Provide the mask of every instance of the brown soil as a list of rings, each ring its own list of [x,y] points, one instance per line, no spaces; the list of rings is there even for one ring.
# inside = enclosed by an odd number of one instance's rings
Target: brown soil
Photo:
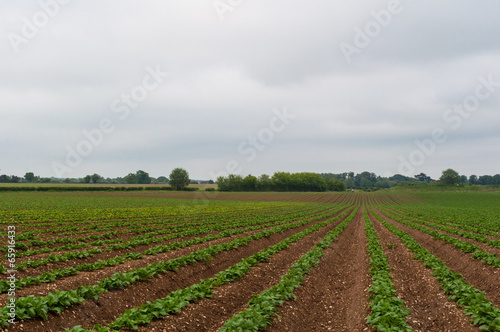
[[[106,251],[92,255],[94,256],[74,260],[70,260],[52,263],[34,268],[28,268],[25,270],[19,271],[18,278],[22,278],[30,276],[36,276],[54,269],[62,269],[73,266],[73,267],[84,263],[93,263],[102,260],[104,260],[129,253],[138,252],[142,252],[158,245],[163,245],[180,241],[185,241],[193,238],[197,236],[187,236],[180,238],[175,238],[167,241],[152,243],[148,245],[143,245],[132,248],[119,250]],[[20,263],[26,260],[37,260],[48,256],[49,254],[40,255],[27,257],[20,259],[18,263]],[[71,250],[74,252],[91,250],[93,247],[85,248],[77,250]],[[210,232],[203,235],[216,234],[219,232]],[[69,250],[65,252],[70,252]]]
[[[219,239],[196,245],[155,255],[147,256],[141,259],[128,261],[126,263],[109,267],[103,269],[90,272],[81,272],[76,275],[58,279],[53,282],[30,286],[16,291],[16,297],[23,297],[32,294],[36,294],[36,296],[44,296],[55,290],[68,290],[75,289],[82,285],[92,285],[103,279],[120,272],[122,273],[132,269],[144,267],[150,264],[167,260],[186,255],[197,250],[205,248],[215,244],[219,244],[232,241],[238,237],[248,236],[269,228],[250,232],[225,238]],[[5,303],[7,300],[7,294],[0,294],[0,303]],[[110,257],[114,257],[119,253],[115,252],[113,254],[109,253]],[[194,236],[181,239],[180,242],[194,237]],[[83,260],[77,260],[78,264],[81,264]],[[133,252],[133,250],[127,250],[124,252]],[[175,239],[168,242],[180,241]],[[34,271],[39,271],[39,268]]]
[[[207,232],[205,235],[187,236],[181,238],[177,238],[166,241],[153,243],[147,245],[143,245],[128,249],[107,251],[95,254],[91,257],[87,257],[82,259],[64,261],[53,263],[35,268],[28,268],[18,273],[17,278],[24,278],[30,276],[36,276],[54,269],[63,269],[68,267],[75,266],[85,263],[93,263],[101,260],[105,260],[111,258],[131,252],[142,252],[148,249],[156,246],[162,244],[162,245],[179,241],[185,241],[193,238],[197,236],[200,237],[212,234],[216,234],[219,232]],[[17,264],[21,263],[26,260],[35,260],[44,258],[54,253],[48,253],[44,254],[36,255],[20,258],[16,260]],[[90,247],[70,251],[85,251],[96,247]],[[309,218],[313,217],[317,214],[310,214]],[[166,236],[169,234],[164,234],[156,237]],[[331,211],[335,209],[329,209],[323,212]],[[70,252],[69,250],[64,252]]]
[[[460,251],[453,246],[440,240],[434,240],[432,236],[398,223],[376,211],[380,215],[387,221],[396,226],[400,229],[408,233],[427,250],[445,262],[449,269],[455,272],[462,274],[467,282],[478,289],[485,292],[485,297],[492,302],[495,306],[500,307],[500,269],[485,264],[478,260],[473,258],[471,254],[467,254]]]
[[[51,313],[48,320],[44,322],[38,318],[20,322],[14,326],[9,327],[8,331],[59,331],[64,328],[70,328],[76,325],[80,325],[89,328],[98,323],[103,324],[108,324],[129,308],[138,306],[149,300],[164,297],[177,288],[183,288],[199,282],[200,279],[210,278],[218,272],[261,250],[277,243],[297,232],[301,231],[317,222],[306,225],[254,241],[249,245],[243,246],[237,249],[220,253],[214,256],[210,264],[202,262],[184,267],[175,272],[169,272],[142,282],[138,282],[125,289],[104,293],[97,301],[89,300],[81,304],[72,306],[63,312],[60,317]],[[94,272],[79,276],[80,283],[70,286],[74,288],[80,284],[87,284],[85,278],[94,278],[97,272]]]
[[[371,217],[390,265],[394,270],[390,273],[393,277],[393,281],[399,296],[411,310],[407,323],[417,332],[422,331],[422,332],[433,331],[437,332],[450,331],[480,331],[479,328],[473,327],[470,323],[470,318],[464,314],[464,312],[456,307],[455,302],[449,301],[448,298],[440,288],[439,284],[430,269],[424,267],[424,263],[413,259],[413,255],[409,249],[393,234],[386,229],[383,225]],[[387,243],[393,245],[392,249]]]
[[[263,263],[256,266],[242,279],[229,283],[217,288],[213,298],[203,299],[187,307],[179,313],[154,321],[146,327],[140,329],[140,331],[218,331],[225,321],[245,308],[246,304],[254,294],[258,294],[276,284],[280,279],[296,261],[301,256],[313,248],[325,235],[344,219],[336,221],[316,232],[305,237],[301,241],[291,244],[289,248],[273,255],[269,262]]]
[[[366,237],[363,223],[362,210],[360,209],[352,222],[325,253],[321,260],[321,264],[313,270],[301,286],[294,292],[298,299],[286,301],[277,313],[281,319],[275,318],[266,331],[293,331],[297,332],[308,331],[365,331],[370,330],[365,320],[369,314],[367,289],[369,288],[370,283],[368,254],[366,250]]]
[[[369,272],[369,257],[362,213],[359,209],[354,220],[325,253],[319,266],[315,267],[295,293],[297,299],[287,301],[280,307],[276,317],[266,331],[371,331],[365,320],[370,313],[368,298],[371,279]],[[35,319],[18,322],[5,331],[57,331],[79,325],[89,329],[96,324],[109,324],[126,310],[168,295],[172,291],[186,287],[210,277],[249,256],[311,226],[310,224],[254,241],[248,245],[215,255],[209,263],[201,262],[181,268],[177,271],[164,273],[142,282],[138,282],[125,289],[105,293],[96,301],[90,300],[66,309],[61,316],[51,313],[48,320]],[[306,252],[340,221],[336,221],[330,225],[292,245],[287,249],[273,256],[269,262],[259,264],[242,279],[219,287],[213,298],[197,301],[178,313],[153,322],[140,331],[218,331],[225,321],[245,308],[247,303],[252,297],[278,282],[280,278],[301,255]],[[417,331],[480,331],[472,325],[469,319],[441,290],[430,269],[425,268],[422,262],[412,259],[413,255],[401,242],[380,223],[372,218],[390,264],[394,268],[391,272],[398,295],[412,311],[407,322]],[[361,201],[387,202],[397,204],[418,201],[413,195],[341,193],[205,193],[184,193],[163,192],[99,193],[106,196],[147,197],[302,202],[358,205]],[[405,231],[432,253],[444,261],[450,269],[463,275],[468,283],[485,292],[486,297],[500,308],[500,270],[487,265],[445,243],[417,230],[412,229],[384,216],[385,220]],[[255,231],[173,251],[93,272],[85,272],[50,283],[31,287],[16,292],[16,296],[36,295],[41,296],[57,289],[62,290],[75,289],[81,285],[91,285],[117,272],[122,272],[149,264],[174,258],[211,245],[230,241],[237,237],[253,234]],[[27,271],[35,275],[42,274],[45,270],[75,265],[77,261],[54,264]],[[99,254],[88,260],[78,260],[78,264],[106,258]],[[132,252],[142,251],[154,245],[132,248]],[[109,258],[130,251],[111,251]],[[6,293],[0,296],[0,303],[5,303]],[[166,225],[156,225],[160,228]]]

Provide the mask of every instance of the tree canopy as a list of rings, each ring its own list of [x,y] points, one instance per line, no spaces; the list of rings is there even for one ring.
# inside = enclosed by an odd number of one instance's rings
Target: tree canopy
[[[331,178],[326,179],[317,173],[305,172],[298,173],[280,172],[276,172],[270,177],[264,174],[258,178],[252,175],[247,175],[244,179],[241,175],[230,174],[226,177],[222,176],[217,179],[218,188],[222,191],[319,191],[319,192],[328,190],[335,191],[345,191],[345,185],[342,181]]]
[[[443,171],[441,176],[439,179],[440,184],[450,186],[456,185],[460,185],[462,182],[460,175],[454,170],[450,168],[448,169]]]
[[[190,183],[189,175],[187,171],[185,169],[181,168],[175,168],[171,173],[169,177],[169,184],[176,190],[182,190],[187,187]]]

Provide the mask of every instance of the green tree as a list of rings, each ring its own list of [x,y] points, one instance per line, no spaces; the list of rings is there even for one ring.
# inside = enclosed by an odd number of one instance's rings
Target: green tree
[[[244,189],[242,188],[243,182],[243,177],[242,179],[241,175],[233,174],[229,174],[228,176],[229,186],[229,190],[232,191],[241,191]]]
[[[442,173],[441,177],[439,178],[440,184],[449,186],[453,186],[460,185],[461,183],[461,178],[459,174],[454,170],[450,168],[451,169],[444,170]]]
[[[419,174],[414,176],[417,181],[426,182],[428,183],[432,181],[431,177],[427,176],[425,173],[421,173]]]
[[[165,176],[161,176],[157,178],[156,181],[157,183],[162,184],[168,184],[169,180]]]
[[[223,176],[219,176],[216,180],[216,182],[218,186],[218,190],[221,191],[229,191],[229,182],[228,178]]]
[[[478,180],[478,179],[477,175],[470,175],[469,179],[468,181],[470,185],[474,185],[477,184]]]
[[[340,180],[332,178],[330,178],[326,180],[327,189],[331,191],[344,191],[346,190],[346,186],[345,183]]]
[[[490,185],[494,184],[494,180],[492,176],[490,175],[480,175],[478,179],[478,184],[481,185]]]
[[[30,182],[34,182],[35,178],[35,176],[33,172],[27,172],[24,177],[26,181],[32,183]]]
[[[97,183],[103,179],[103,177],[98,174],[94,173],[94,174],[90,176],[92,183]]]
[[[271,178],[272,186],[273,189],[277,191],[288,191],[290,190],[291,178],[291,174],[288,172],[275,172]]]
[[[83,183],[90,183],[92,180],[92,176],[90,175],[86,175],[82,180]]]
[[[11,175],[11,182],[14,183],[19,183],[21,179],[20,177],[13,175]]]
[[[243,179],[242,188],[245,191],[255,191],[257,190],[258,180],[255,176],[249,175],[248,175]]]
[[[130,184],[137,184],[138,182],[137,175],[133,173],[129,173],[128,175],[124,177],[124,179],[125,183]]]
[[[138,184],[150,184],[151,182],[151,178],[148,173],[142,170],[138,170],[136,173],[137,181]]]
[[[257,187],[259,191],[268,191],[271,189],[272,183],[271,179],[268,174],[263,174],[258,178],[258,182]]]
[[[373,187],[375,184],[377,179],[375,174],[367,171],[358,174],[356,174],[354,184],[359,187]]]
[[[176,190],[181,190],[188,186],[190,182],[189,176],[188,172],[184,169],[180,168],[175,168],[171,173],[169,177],[169,184]]]
[[[1,174],[3,175],[0,175],[0,183],[9,183],[11,182],[11,178],[5,174]]]

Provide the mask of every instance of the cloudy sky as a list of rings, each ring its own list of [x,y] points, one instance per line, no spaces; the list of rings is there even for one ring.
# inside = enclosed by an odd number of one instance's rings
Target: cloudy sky
[[[105,177],[118,177],[142,169],[154,176],[168,175],[174,167],[183,167],[196,179],[214,178],[227,172],[258,175],[277,171],[354,172],[370,171],[380,175],[425,173],[436,179],[448,167],[466,175],[500,174],[500,26],[498,1],[432,0],[347,1],[333,0],[212,0],[112,1],[26,0],[0,2],[0,173],[22,176],[29,170],[40,176],[77,177],[98,173]]]

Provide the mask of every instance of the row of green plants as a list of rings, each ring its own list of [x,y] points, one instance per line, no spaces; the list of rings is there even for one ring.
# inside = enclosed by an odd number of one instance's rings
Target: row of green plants
[[[17,270],[23,270],[27,268],[34,268],[52,263],[78,259],[78,258],[91,257],[97,253],[107,251],[129,249],[142,245],[148,245],[152,243],[157,243],[167,241],[175,238],[192,235],[198,235],[214,231],[220,231],[228,228],[229,227],[243,227],[252,224],[258,224],[263,221],[259,220],[246,218],[239,223],[234,222],[232,225],[225,223],[221,220],[214,222],[215,227],[210,227],[207,223],[202,227],[197,230],[192,228],[185,232],[161,237],[150,237],[147,235],[142,238],[135,238],[125,242],[126,243],[110,245],[104,249],[95,248],[90,250],[77,252],[68,252],[64,254],[50,255],[45,258],[37,260],[31,260],[25,261],[17,265]],[[302,211],[297,214],[288,214],[287,217],[289,221],[293,217],[297,218],[306,215],[307,211],[312,211],[306,208],[306,211]],[[269,217],[267,217],[267,220],[276,220],[282,218],[281,214]],[[181,230],[185,228],[182,226],[173,230]],[[162,231],[158,231],[157,233],[164,232]]]
[[[69,243],[65,245],[56,247],[46,247],[38,249],[30,249],[23,251],[17,251],[16,258],[28,257],[30,256],[47,253],[60,251],[73,250],[91,247],[100,246],[104,246],[110,244],[114,244],[125,241],[121,239],[112,239],[104,240],[100,239],[92,242],[74,243]],[[109,232],[112,233],[120,233],[118,232]],[[8,257],[7,253],[4,257]]]
[[[500,267],[500,258],[493,254],[487,252],[481,249],[477,246],[469,242],[458,239],[440,232],[412,222],[406,220],[398,216],[392,215],[391,218],[396,221],[407,226],[425,233],[430,235],[437,239],[441,240],[447,243],[451,244],[461,251],[465,253],[472,253],[472,257],[494,267]]]
[[[248,244],[252,241],[306,225],[313,222],[321,220],[325,216],[318,216],[316,218],[283,225],[248,236],[238,238],[230,242],[211,246],[174,259],[158,263],[150,264],[147,267],[134,269],[124,273],[115,273],[110,277],[102,280],[94,285],[77,287],[77,290],[55,292],[41,297],[28,296],[16,299],[16,319],[25,319],[39,317],[46,317],[46,314],[51,311],[60,313],[65,308],[86,299],[98,299],[100,295],[111,290],[115,290],[124,288],[136,282],[154,277],[155,275],[169,271],[174,271],[183,266],[201,261],[210,261],[213,256],[222,251],[228,251]],[[4,326],[8,326],[8,308],[4,307],[0,309],[0,321]],[[64,299],[64,302],[48,300],[55,297]],[[39,308],[34,311],[33,308]]]
[[[251,202],[229,201],[220,202],[216,201],[206,200],[200,204],[198,200],[175,199],[167,200],[163,199],[164,204],[161,206],[150,206],[122,207],[116,208],[107,206],[99,208],[88,208],[89,205],[79,204],[77,208],[62,208],[45,209],[42,201],[40,208],[24,210],[14,210],[7,208],[4,210],[0,211],[0,223],[10,223],[11,218],[18,223],[23,224],[38,224],[48,222],[88,221],[86,222],[117,220],[144,220],[154,218],[159,218],[181,216],[195,217],[203,214],[208,215],[212,214],[241,212],[256,209],[263,209],[275,207],[286,206],[294,207],[293,204],[286,202]],[[138,204],[131,200],[130,204]]]
[[[85,247],[108,244],[113,242],[100,242],[98,241],[104,238],[106,239],[123,234],[124,221],[115,222],[111,228],[120,228],[120,231],[113,231],[98,235],[93,234],[83,237],[64,237],[60,236],[54,239],[48,240],[43,240],[35,239],[35,233],[42,234],[31,229],[29,233],[29,242],[24,243],[17,239],[16,244],[16,250],[24,250],[26,251],[17,253],[17,258],[48,252],[82,248]],[[137,234],[144,233],[149,233],[149,236],[153,236],[153,234],[161,234],[162,231],[166,233],[170,231],[158,230],[159,225],[155,225],[154,227],[138,227],[137,223],[131,223],[127,222],[127,225],[130,229],[124,233],[133,233]],[[69,245],[65,246],[52,248],[28,249],[32,247],[50,246],[59,243],[66,243]],[[165,222],[168,228],[174,228],[171,221]],[[0,247],[0,251],[7,251],[9,246]],[[191,224],[185,223],[183,225],[177,228],[185,228]],[[114,239],[115,242],[123,242],[126,240],[118,239]],[[72,226],[76,229],[80,229],[80,226]],[[89,240],[96,240],[93,242],[84,242]],[[75,235],[76,232],[72,232],[71,235]],[[84,229],[85,234],[89,232]],[[101,231],[102,227],[96,230]],[[202,222],[201,222],[198,224],[207,224]]]
[[[77,274],[82,271],[92,271],[102,269],[106,267],[122,264],[131,259],[140,259],[145,255],[156,255],[160,253],[178,249],[222,238],[236,235],[265,228],[273,227],[292,222],[302,217],[302,212],[277,221],[269,221],[269,217],[265,218],[264,223],[261,223],[257,220],[253,220],[249,223],[248,221],[244,223],[239,220],[231,225],[218,225],[214,227],[207,226],[200,229],[191,229],[182,233],[174,234],[163,238],[164,240],[183,237],[187,236],[204,234],[214,230],[225,230],[216,235],[212,234],[202,238],[195,238],[190,240],[177,242],[166,245],[159,245],[149,249],[142,253],[129,253],[106,260],[93,263],[87,263],[81,264],[75,267],[70,267],[63,269],[55,269],[47,272],[35,277],[29,277],[17,279],[15,283],[16,290],[24,287],[37,284],[51,282],[59,278]],[[10,287],[10,283],[5,279],[0,282],[0,292],[7,292]],[[334,210],[327,213],[332,214],[338,213],[343,207]],[[251,223],[252,225],[245,228],[238,228]],[[226,229],[229,227],[235,227],[235,229]],[[133,248],[133,244],[126,248]],[[323,212],[323,216],[328,215]]]
[[[55,269],[34,277],[28,277],[15,280],[15,289],[21,289],[24,287],[38,284],[51,282],[57,279],[77,274],[82,271],[93,271],[102,269],[108,267],[122,264],[129,260],[143,259],[143,255],[156,255],[160,253],[179,249],[198,244],[200,244],[215,240],[265,228],[274,227],[291,222],[288,219],[274,222],[251,226],[245,228],[227,229],[216,235],[212,234],[206,236],[202,238],[197,237],[186,241],[180,241],[165,245],[159,245],[149,249],[141,253],[128,253],[124,255],[114,257],[107,260],[100,260],[94,263],[87,263],[81,264],[75,267],[70,267],[63,269]],[[175,234],[163,239],[205,234],[213,229],[207,227],[200,229],[192,229],[179,234]],[[7,280],[0,280],[0,292],[6,292],[10,289],[11,285]]]
[[[350,223],[354,218],[359,206],[355,206],[350,216],[329,233],[311,250],[299,258],[286,274],[282,276],[279,282],[275,285],[255,296],[247,304],[247,309],[235,315],[230,319],[226,321],[220,331],[224,332],[233,331],[255,331],[262,330],[272,323],[272,319],[281,305],[287,300],[296,298],[294,291],[302,284],[305,279],[305,275],[309,273],[312,269],[320,263],[320,259],[325,255],[325,249],[329,248],[331,245]]]
[[[125,214],[116,215],[116,211],[101,211],[98,216],[108,219],[83,219],[78,216],[89,211],[82,211],[78,212],[70,211],[59,212],[58,216],[65,219],[64,221],[52,222],[45,221],[28,224],[29,230],[23,231],[17,239],[18,241],[31,240],[36,241],[31,243],[26,243],[27,246],[43,245],[36,242],[40,235],[47,233],[60,235],[64,233],[69,232],[73,235],[78,233],[76,231],[87,233],[83,231],[93,230],[94,232],[107,230],[109,228],[116,228],[123,232],[124,226],[130,228],[129,233],[142,228],[142,225],[169,225],[175,223],[184,223],[186,215],[177,213],[176,215],[158,215],[154,214],[146,218],[142,212],[139,216],[134,216],[137,209],[127,209]],[[247,216],[253,212],[251,208],[250,210],[226,211],[220,216],[229,218],[231,215],[236,218],[239,216]],[[277,211],[284,211],[295,208],[290,206],[281,206],[271,207]],[[192,218],[213,218],[218,215],[214,213],[208,213]],[[66,241],[75,242],[71,239],[58,238],[59,243]],[[9,224],[15,223],[19,224],[20,220],[12,219]],[[7,236],[7,232],[0,232],[0,236]],[[160,212],[166,212],[163,208]],[[81,237],[78,241],[84,241]],[[43,228],[37,230],[38,226]],[[91,221],[96,223],[89,224]],[[259,209],[255,211],[257,213]]]
[[[425,217],[423,213],[412,210],[408,211],[402,209],[390,208],[386,206],[380,207],[384,209],[391,213],[395,213],[405,217],[411,220],[422,222],[427,222],[433,225],[436,224],[460,230],[488,236],[498,238],[500,239],[500,233],[493,231],[481,226],[480,224],[474,225],[474,226],[461,223],[455,223],[450,221],[446,221],[439,219],[436,215]]]
[[[343,218],[347,215],[347,211],[336,217],[316,224],[304,230],[289,237],[274,245],[262,250],[251,256],[245,258],[240,262],[215,275],[213,278],[202,280],[198,283],[183,289],[179,289],[171,293],[164,298],[155,300],[136,308],[129,309],[108,326],[96,325],[93,330],[88,330],[78,326],[65,331],[80,332],[84,331],[89,332],[97,331],[99,332],[120,330],[125,328],[132,329],[137,329],[141,326],[145,326],[155,319],[166,316],[179,311],[194,301],[199,299],[211,297],[215,290],[214,289],[223,285],[240,279],[250,272],[251,268],[261,263],[266,262],[275,254],[288,248],[292,243],[297,242],[306,236],[334,222]],[[345,228],[344,225],[353,219],[354,213],[353,210],[349,218],[334,229]]]
[[[451,193],[415,193],[414,195],[419,198],[420,203],[395,206],[397,209],[401,209],[405,215],[421,217],[427,220],[433,220],[437,218],[440,222],[449,222],[455,224],[484,228],[493,231],[500,232],[500,223],[497,222],[500,220],[500,206],[498,203],[500,199],[499,193]]]
[[[363,208],[363,214],[368,245],[368,251],[370,255],[370,273],[372,277],[372,283],[369,291],[372,295],[370,297],[370,307],[372,314],[366,318],[367,322],[378,331],[414,331],[407,323],[406,320],[411,312],[405,305],[404,301],[396,296],[397,292],[394,285],[390,274],[391,268],[385,255],[373,225],[369,218],[365,207]]]
[[[473,324],[486,331],[500,331],[500,309],[494,306],[490,301],[485,298],[485,294],[469,284],[465,280],[461,275],[450,270],[443,261],[432,254],[411,237],[408,233],[403,231],[386,221],[371,209],[371,212],[377,220],[381,222],[386,228],[394,234],[415,254],[415,258],[423,262],[426,268],[430,268],[446,294],[449,295],[449,299],[455,301],[458,307],[462,309],[464,313],[472,318]]]
[[[137,260],[143,258],[143,254],[137,252],[135,253],[128,253],[124,255],[115,257],[105,260],[100,260],[94,263],[85,263],[74,267],[70,267],[62,269],[54,269],[37,276],[30,276],[18,279],[15,280],[15,289],[19,290],[27,286],[36,285],[43,283],[49,283],[54,281],[57,279],[78,274],[79,272],[86,271],[88,272],[103,269],[105,268],[122,264],[130,260]],[[6,280],[0,280],[0,293],[7,293],[11,288],[11,283]]]
[[[69,252],[62,254],[51,254],[45,258],[37,260],[28,260],[21,262],[23,263],[16,264],[16,269],[20,271],[24,270],[28,268],[34,268],[52,263],[61,262],[72,260],[80,259],[94,256],[95,254],[103,252],[105,250],[97,248],[86,250],[73,252]]]
[[[434,222],[430,222],[420,219],[409,217],[407,217],[407,220],[419,224],[430,227],[452,234],[457,235],[463,238],[470,239],[483,243],[495,248],[500,248],[500,240],[493,240],[481,234],[461,230],[451,227],[445,226],[441,224]],[[386,209],[382,209],[387,216],[393,216],[401,218],[401,215],[396,215],[390,211]]]
[[[133,222],[128,219],[99,221],[99,225],[95,224],[84,227],[75,224],[83,223],[87,224],[89,222],[73,222],[73,226],[62,228],[47,228],[45,224],[43,229],[33,229],[31,226],[29,232],[22,232],[16,239],[16,250],[25,250],[35,246],[52,245],[58,243],[68,243],[83,242],[92,239],[108,238],[112,235],[118,235],[122,232],[139,234],[158,230],[159,226],[173,227],[172,225],[176,223],[182,224],[185,228],[187,224],[183,215],[179,215],[168,219],[164,217],[160,220],[144,220],[140,222]],[[228,220],[229,221],[239,218],[243,218],[260,217],[259,210],[255,211],[239,211],[235,213],[225,213],[221,215],[204,215],[199,217],[192,221],[192,223],[198,222],[199,225],[206,224],[209,218],[214,221]],[[87,230],[102,231],[112,229],[120,229],[120,231],[109,232],[102,235],[97,235],[93,234],[89,236],[77,238],[71,237],[68,238],[62,237],[64,231],[71,230],[80,230],[84,230],[80,232],[73,231],[69,234],[72,235],[83,232],[88,234]],[[55,239],[44,241],[37,239],[44,233],[57,233],[59,236]],[[287,210],[291,210],[292,207],[281,207],[271,211],[267,209],[268,214],[277,214],[281,212],[286,213]],[[7,246],[0,247],[0,251],[7,251]],[[26,243],[20,242],[24,240],[32,240]],[[130,229],[124,230],[125,225]],[[151,226],[140,226],[144,224]],[[154,227],[150,224],[154,222]]]

